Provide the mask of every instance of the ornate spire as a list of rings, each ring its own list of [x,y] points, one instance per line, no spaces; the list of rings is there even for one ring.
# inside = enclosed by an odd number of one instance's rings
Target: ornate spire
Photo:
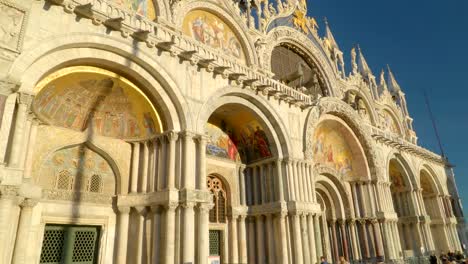
[[[359,73],[360,72],[363,76],[370,75],[368,74],[372,75],[372,72],[365,59],[363,55],[359,45],[357,45],[358,53],[358,59],[357,61]]]
[[[328,43],[329,47],[331,48],[335,48],[339,50],[339,47],[333,35],[327,20],[328,19],[324,18],[325,26],[325,38]]]
[[[388,72],[387,81],[387,85],[391,92],[396,92],[401,91],[401,89],[394,76],[388,64],[387,67]]]

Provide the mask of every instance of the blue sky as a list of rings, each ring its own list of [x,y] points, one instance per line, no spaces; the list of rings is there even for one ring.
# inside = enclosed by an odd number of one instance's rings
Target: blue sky
[[[340,47],[345,53],[347,65],[349,71],[349,52],[353,44],[358,43],[375,75],[378,76],[382,68],[389,64],[403,90],[406,94],[410,114],[414,119],[414,126],[419,139],[419,144],[435,152],[440,153],[425,103],[422,90],[426,89],[429,96],[432,108],[437,122],[445,153],[456,167],[455,172],[460,193],[466,209],[468,206],[468,8],[468,0],[458,0],[439,1],[433,0],[400,0],[386,1],[364,0],[353,1],[347,0],[308,0],[308,14],[320,21],[320,31],[323,36],[323,18],[327,17],[335,37]]]

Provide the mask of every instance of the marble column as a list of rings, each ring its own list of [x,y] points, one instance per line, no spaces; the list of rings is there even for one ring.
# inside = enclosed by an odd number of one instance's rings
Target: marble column
[[[229,233],[230,253],[230,263],[236,264],[239,263],[238,256],[238,242],[237,221],[238,217],[237,215],[233,215],[230,220],[229,223]]]
[[[140,144],[139,142],[134,142],[136,143],[132,143],[133,147],[132,154],[132,160],[131,175],[131,179],[130,192],[134,194],[137,193],[138,189],[139,168]]]
[[[375,244],[376,256],[379,257],[383,258],[384,257],[384,253],[380,228],[379,224],[377,219],[371,219],[371,224],[373,228],[373,233]]]
[[[16,197],[16,190],[12,189],[9,189],[5,186],[1,186],[0,189],[0,263],[8,263],[9,259],[8,261],[6,258],[9,252],[9,248],[13,248],[8,244],[9,238],[9,231],[12,225],[11,220],[11,216]]]
[[[25,133],[25,126],[27,119],[27,113],[32,103],[34,96],[30,94],[24,93],[18,93],[17,98],[17,110],[16,114],[15,127],[12,142],[11,153],[9,162],[9,166],[17,168],[20,167],[21,163],[22,152],[24,151],[24,141],[27,135]]]
[[[326,255],[323,250],[322,241],[322,237],[320,225],[320,216],[319,214],[315,214],[313,218],[314,222],[315,241],[316,246],[317,250],[317,263],[320,263],[320,257]]]
[[[344,255],[345,259],[349,261],[350,259],[349,253],[348,250],[348,238],[346,230],[346,222],[343,218],[339,221],[339,225],[341,230],[341,234],[343,250]]]
[[[356,234],[357,230],[356,229],[356,220],[354,219],[350,219],[349,221],[348,219],[348,224],[350,232],[352,244],[352,248],[354,259],[354,260],[358,260],[362,258],[360,255],[359,246],[360,248]]]
[[[266,263],[265,252],[265,242],[264,237],[265,233],[263,216],[262,215],[258,215],[257,217],[256,215],[256,226],[257,252],[257,263],[261,264],[265,264]]]
[[[339,260],[339,252],[338,243],[337,234],[336,220],[332,219],[329,223],[332,234],[333,251],[333,255],[336,262],[337,261]]]
[[[370,258],[370,253],[368,239],[366,224],[366,220],[364,219],[360,219],[359,222],[361,227],[362,239],[362,245],[364,246],[363,250],[364,249],[363,259],[365,260],[369,260]]]
[[[276,162],[276,168],[275,166],[276,174],[275,172],[276,179],[276,183],[278,198],[279,201],[281,202],[285,200],[284,189],[282,170],[282,160],[280,159],[279,158]]]
[[[30,199],[26,199],[20,204],[21,210],[15,244],[12,263],[15,264],[23,264],[23,263],[27,264],[26,259],[28,255],[30,248],[29,246],[30,242],[30,232],[32,224],[32,218],[33,208],[37,205],[38,201]]]
[[[293,249],[294,255],[294,263],[298,264],[302,264],[303,262],[303,254],[301,236],[300,219],[300,215],[296,214],[292,216],[293,218],[293,224],[292,222],[293,229],[293,233],[294,245]]]
[[[175,166],[176,146],[176,142],[178,138],[178,134],[175,132],[171,131],[166,134],[167,140],[168,140],[167,159],[166,157],[167,163],[167,167],[166,171],[167,175],[167,180],[166,189],[169,190],[174,190],[175,188]],[[188,166],[187,164],[184,165]]]
[[[149,174],[148,170],[149,166],[149,149],[148,142],[142,142],[143,152],[142,162],[141,166],[142,166],[139,185],[140,191],[145,194],[148,190],[148,184]]]
[[[310,264],[314,264],[317,263],[318,258],[317,253],[317,249],[315,240],[316,240],[315,236],[314,227],[314,219],[313,221],[314,216],[312,214],[308,214],[310,215],[307,215],[307,224],[308,236],[309,244],[310,260]]]
[[[198,144],[197,145],[197,157],[196,155],[197,163],[197,169],[198,167],[197,174],[196,178],[197,180],[197,188],[203,191],[207,189],[207,185],[206,164],[206,144],[208,137],[204,135],[201,135],[196,138]],[[240,185],[244,183],[243,178],[239,180]],[[241,200],[245,197],[242,195],[240,195],[241,199]],[[241,191],[245,189],[240,187]]]
[[[39,121],[36,117],[32,117],[31,124],[31,128],[29,134],[29,138],[27,146],[25,162],[25,166],[24,177],[25,179],[29,179],[31,178],[33,157],[34,152],[37,133],[38,125],[39,125]]]
[[[175,211],[177,207],[178,203],[176,202],[171,202],[166,206],[165,219],[165,225],[164,246],[165,244],[164,253],[164,263],[167,264],[173,264],[175,260],[175,243],[174,245],[175,239]]]
[[[116,259],[116,263],[120,264],[124,264],[127,263],[128,239],[129,223],[129,219],[130,207],[119,207],[118,210],[118,237]]]
[[[136,264],[139,264],[144,262],[145,261],[143,257],[145,255],[143,251],[143,245],[144,235],[146,231],[145,228],[145,220],[146,214],[147,212],[146,207],[142,206],[140,207],[135,207],[135,209],[137,213],[138,225],[138,230],[136,235],[135,233],[135,238],[134,243],[136,243],[136,251],[135,258],[132,262]]]
[[[278,215],[277,220],[277,226],[278,224],[277,230],[279,230],[279,240],[280,244],[279,242],[280,249],[279,247],[280,258],[279,262],[282,264],[288,264],[289,255],[288,253],[287,234],[286,227],[287,229],[286,220],[287,213],[286,212],[282,212]]]
[[[246,216],[242,214],[239,218],[238,226],[239,234],[239,245],[238,243],[239,251],[239,262],[243,264],[246,264],[248,260],[247,256],[247,252],[246,223]],[[206,263],[204,262],[199,262],[202,263]]]
[[[288,200],[296,200],[296,191],[294,178],[295,176],[293,172],[293,161],[290,159],[287,160],[288,176],[287,174],[288,182],[288,186],[287,191],[288,189],[289,195]]]
[[[301,214],[300,217],[301,223],[302,243],[303,251],[304,263],[309,263],[311,258],[309,243],[309,241],[307,229],[307,223],[306,216],[305,214]]]
[[[268,255],[267,260],[269,264],[274,264],[276,263],[275,252],[276,254],[275,247],[275,243],[273,221],[273,216],[272,214],[268,214],[267,216],[266,214],[266,233],[267,239]]]
[[[160,251],[162,247],[161,238],[161,207],[157,205],[153,206],[151,206],[152,220],[152,237],[151,242],[152,240],[151,251],[151,263],[160,263],[161,261],[161,253]]]
[[[256,252],[255,232],[255,218],[251,217],[247,218],[249,234],[248,232],[249,239],[248,242],[248,249],[249,247],[248,256],[249,262],[247,263],[257,263],[256,260],[257,253]]]
[[[208,259],[209,251],[209,210],[215,205],[209,204],[200,204],[198,207],[198,215],[199,219],[198,224],[199,224],[198,233],[198,263],[207,263]]]
[[[245,172],[246,170],[246,166],[242,164],[241,164],[238,169],[239,188],[239,199],[240,205],[247,205],[246,186],[245,182],[246,182]]]
[[[195,222],[195,217],[194,210],[195,202],[185,202],[182,207],[183,220],[182,247],[182,263],[195,263],[195,228],[194,230]]]

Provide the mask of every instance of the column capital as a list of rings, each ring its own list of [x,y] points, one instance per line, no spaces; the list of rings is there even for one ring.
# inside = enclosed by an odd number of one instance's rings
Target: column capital
[[[2,95],[7,96],[13,93],[19,88],[20,85],[21,84],[12,80],[5,79],[1,79],[0,82],[0,95]]]
[[[119,206],[118,208],[118,212],[122,214],[128,214],[130,213],[130,209],[132,209],[128,206]]]
[[[196,136],[195,137],[195,138],[199,144],[206,144],[210,137],[208,135],[204,134],[200,134]]]
[[[170,211],[174,211],[178,206],[180,204],[176,201],[169,201],[168,204],[165,205],[165,208]]]
[[[175,141],[179,138],[179,134],[177,132],[173,131],[169,131],[164,134],[165,138],[169,141]]]
[[[198,136],[195,132],[187,130],[186,130],[179,132],[179,136],[185,139],[196,138]]]
[[[196,202],[186,201],[183,204],[182,202],[182,207],[185,209],[192,209],[196,206]]]
[[[149,207],[151,212],[156,214],[161,213],[162,209],[160,205],[153,205]]]
[[[18,191],[18,187],[6,185],[2,185],[4,186],[0,186],[0,199],[7,198],[12,198],[16,196],[17,196]]]
[[[344,219],[338,219],[337,221],[340,226],[344,226],[346,224],[346,220]]]
[[[145,216],[146,215],[148,211],[146,207],[147,206],[137,206],[133,208],[135,208],[135,209],[138,213],[139,214],[142,216]]]
[[[241,222],[246,220],[247,216],[245,215],[239,215],[239,219]]]
[[[18,205],[24,209],[31,209],[37,205],[38,204],[38,200],[34,199],[31,199],[27,198],[29,199],[25,199]]]
[[[366,224],[367,220],[368,219],[362,218],[357,220],[359,221],[358,222],[362,225]]]
[[[22,92],[18,92],[17,101],[18,104],[23,104],[27,106],[29,108],[31,106],[34,96],[34,95],[28,93]]]
[[[348,224],[349,225],[352,227],[355,226],[356,222],[356,219],[348,219],[346,220]]]
[[[374,225],[378,224],[379,223],[378,219],[374,218],[370,218],[372,219],[369,219],[370,223]]]

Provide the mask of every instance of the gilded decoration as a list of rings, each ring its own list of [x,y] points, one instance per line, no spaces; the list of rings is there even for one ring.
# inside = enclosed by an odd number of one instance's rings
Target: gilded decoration
[[[104,136],[113,137],[121,139],[136,139],[149,138],[161,131],[161,123],[157,112],[144,94],[132,83],[121,76],[105,70],[92,67],[79,66],[63,69],[53,74],[41,82],[36,88],[37,94],[33,107],[38,116],[51,124],[79,131],[90,129],[89,132]]]
[[[111,1],[119,7],[133,12],[134,12],[138,15],[145,17],[151,20],[153,20],[156,18],[156,14],[155,7],[152,0],[113,0]]]
[[[213,48],[221,50],[225,55],[235,57],[235,58],[244,62],[246,60],[242,46],[239,40],[233,31],[223,20],[211,13],[201,10],[195,10],[188,13],[184,19],[182,27],[183,33],[191,37],[200,42]]]
[[[40,177],[47,177],[47,179],[42,179],[40,183],[46,185],[42,187],[50,189],[57,189],[65,191],[75,190],[80,191],[113,194],[115,189],[115,178],[113,170],[105,159],[97,153],[83,145],[62,149],[55,152],[45,161],[41,168],[41,172]]]
[[[313,155],[315,163],[335,169],[339,173],[344,176],[350,176],[354,175],[356,164],[351,148],[342,133],[337,130],[334,126],[330,126],[326,124],[321,124],[315,131],[313,149]]]
[[[241,110],[235,111],[226,107],[228,109],[223,111],[223,115],[218,115],[214,114],[209,120],[205,127],[205,130],[209,138],[207,144],[207,154],[223,158],[229,159],[236,162],[240,161],[245,162],[250,162],[266,158],[272,157],[272,153],[269,139],[262,125],[249,113]]]
[[[404,180],[403,175],[398,165],[395,164],[395,162],[391,162],[389,168],[389,175],[391,183],[392,183],[391,188],[395,191],[401,191],[405,189],[406,187],[405,181]]]

